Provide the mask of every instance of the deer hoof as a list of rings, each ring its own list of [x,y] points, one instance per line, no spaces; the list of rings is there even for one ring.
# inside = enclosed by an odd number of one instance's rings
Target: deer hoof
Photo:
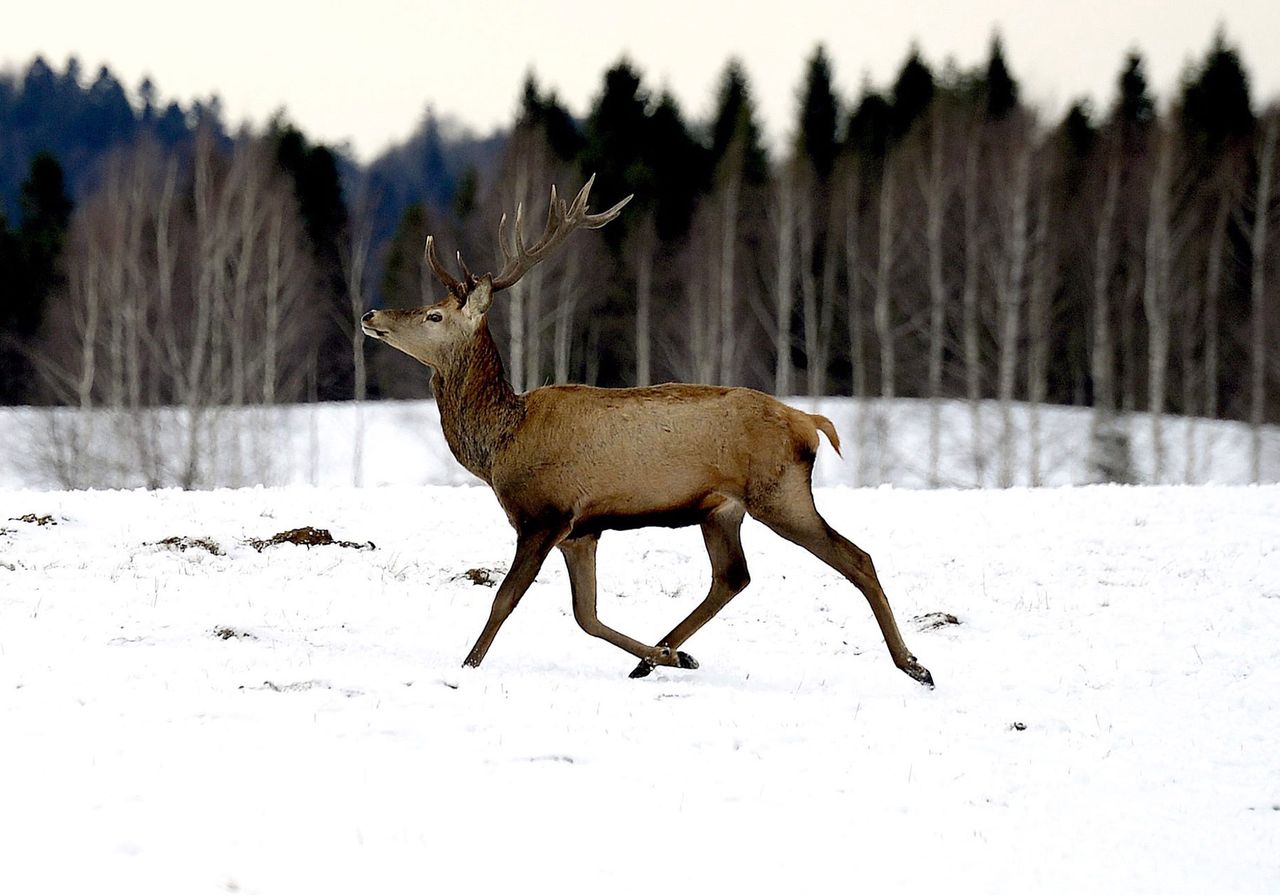
[[[643,678],[649,675],[656,666],[650,659],[643,659],[629,675],[630,679],[636,679]]]
[[[933,678],[928,669],[918,663],[914,657],[910,657],[908,661],[901,669],[912,678],[931,689],[935,687]]]
[[[676,651],[673,656],[675,661],[662,664],[668,664],[673,667],[678,667],[684,669],[696,669],[700,666],[695,658],[682,651]],[[630,674],[629,678],[636,679],[648,676],[659,663],[647,658],[642,660]],[[664,659],[672,656],[668,649],[663,654]]]

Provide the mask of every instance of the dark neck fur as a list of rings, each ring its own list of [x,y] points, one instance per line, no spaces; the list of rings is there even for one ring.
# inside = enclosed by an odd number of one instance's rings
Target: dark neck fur
[[[513,435],[524,414],[524,398],[514,392],[508,380],[497,347],[486,325],[481,326],[471,341],[435,370],[432,382],[444,434],[453,454],[464,467],[487,482],[491,482],[491,470],[495,454]]]

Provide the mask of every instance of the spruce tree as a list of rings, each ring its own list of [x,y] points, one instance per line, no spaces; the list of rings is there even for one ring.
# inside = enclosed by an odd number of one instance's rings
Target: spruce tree
[[[6,281],[0,289],[0,330],[6,337],[0,341],[0,396],[4,403],[24,403],[36,397],[28,353],[40,328],[48,301],[66,288],[61,263],[72,206],[66,195],[62,167],[53,156],[42,152],[32,162],[29,176],[22,186],[20,200],[22,219],[17,234],[10,235],[6,226],[0,236],[0,262],[6,269]]]
[[[833,90],[831,65],[824,49],[820,44],[808,62],[800,102],[800,119],[797,137],[797,148],[801,157],[808,161],[819,180],[824,183],[831,174],[838,148],[837,137],[838,102]]]
[[[645,205],[652,201],[652,174],[645,162],[644,153],[646,140],[648,96],[642,88],[640,74],[624,59],[605,73],[603,89],[587,120],[581,163],[584,176],[597,175],[593,193],[597,203],[613,201],[630,193],[636,193],[635,206],[611,226],[600,231],[604,241],[615,251],[619,249],[629,232],[640,223]]]
[[[665,242],[683,238],[688,230],[695,206],[708,185],[707,151],[694,139],[673,97],[664,92],[648,118],[644,151],[642,156],[644,168],[648,171],[653,194],[658,238]]]
[[[1141,55],[1131,51],[1126,58],[1125,66],[1118,81],[1118,95],[1111,117],[1113,126],[1119,126],[1126,144],[1145,134],[1155,120],[1155,103],[1150,93]]]
[[[898,140],[905,136],[918,119],[925,113],[932,101],[935,93],[935,86],[932,72],[920,56],[917,48],[913,47],[896,80],[892,90],[891,131],[893,139]]]
[[[1002,42],[998,34],[993,37],[984,82],[986,114],[992,120],[1002,120],[1018,106],[1018,85],[1014,80],[1005,62]]]
[[[1249,136],[1254,130],[1254,117],[1251,107],[1248,77],[1235,49],[1227,44],[1224,34],[1219,30],[1202,64],[1192,70],[1183,83],[1180,106],[1183,134],[1192,153],[1205,157],[1216,157],[1228,143]]]
[[[349,330],[353,323],[346,295],[340,253],[348,218],[335,154],[327,146],[310,144],[296,127],[276,121],[276,162],[291,178],[318,274],[317,317],[323,332],[317,360],[317,395],[322,400],[343,400],[351,397],[353,380],[351,363]]]
[[[880,93],[864,88],[864,92],[849,119],[845,135],[845,148],[853,155],[863,161],[881,161],[885,157],[890,139],[893,117],[893,108],[889,101]]]
[[[756,118],[745,71],[739,59],[732,59],[725,68],[717,94],[717,101],[710,134],[711,142],[709,163],[713,169],[718,168],[730,154],[737,154],[741,163],[741,172],[744,182],[753,185],[762,185],[768,178],[768,160],[763,146],[760,127]]]

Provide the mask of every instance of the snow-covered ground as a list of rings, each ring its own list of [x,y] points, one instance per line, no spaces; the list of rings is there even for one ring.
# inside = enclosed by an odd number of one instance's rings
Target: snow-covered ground
[[[466,578],[468,569],[506,569],[514,539],[487,489],[405,486],[134,492],[0,491],[0,802],[0,893],[623,892],[665,890],[684,892],[1280,892],[1280,487],[1106,487],[988,492],[821,488],[816,497],[825,516],[873,555],[910,646],[938,681],[930,692],[893,668],[863,598],[834,572],[750,521],[744,531],[753,584],[687,646],[703,667],[628,680],[632,659],[574,626],[563,565],[554,555],[478,671],[458,668],[487,614],[493,591]],[[601,542],[601,618],[647,641],[662,634],[700,599],[710,578],[697,530],[612,533]],[[257,551],[244,542],[307,524],[377,548],[280,546]],[[156,545],[170,536],[209,537],[223,553]],[[922,631],[912,616],[952,612],[961,623]],[[54,525],[10,519],[49,514]]]
[[[0,488],[125,487],[182,485],[187,468],[196,470],[188,483],[200,488],[300,484],[337,485],[452,485],[476,482],[455,461],[443,439],[434,402],[387,402],[207,410],[194,426],[183,411],[161,410],[135,416],[99,411],[87,415],[68,410],[0,407]],[[932,486],[929,402],[910,399],[886,400],[788,398],[792,405],[831,417],[844,446],[844,459],[825,449],[819,453],[814,480],[821,486],[891,484],[912,489]],[[1122,420],[1132,446],[1133,482],[1242,484],[1252,482],[1249,427],[1237,422],[1165,417],[1163,439],[1166,456],[1162,473],[1155,476],[1150,419],[1143,413]],[[1081,485],[1098,480],[1090,459],[1091,412],[1086,408],[1050,406],[1038,407],[1039,439],[1031,405],[1011,406],[1011,480],[1013,484]],[[996,486],[1001,483],[1002,414],[995,401],[980,404],[976,440],[970,406],[948,400],[940,404],[937,483],[946,487]],[[1280,482],[1280,428],[1268,426],[1263,429],[1262,482]]]

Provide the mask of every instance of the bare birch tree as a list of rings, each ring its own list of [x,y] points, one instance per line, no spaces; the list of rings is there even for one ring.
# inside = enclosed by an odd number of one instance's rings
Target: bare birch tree
[[[1011,189],[1008,199],[1007,220],[1002,228],[1004,237],[996,280],[1000,314],[998,349],[999,353],[997,391],[1001,419],[999,480],[1002,488],[1013,485],[1015,445],[1015,430],[1012,408],[1015,390],[1021,318],[1026,298],[1025,278],[1028,252],[1028,204],[1030,188],[1030,167],[1033,148],[1030,135],[1019,133],[1018,137],[1021,144],[1016,151]]]
[[[1157,483],[1163,480],[1166,473],[1166,448],[1163,430],[1167,383],[1168,357],[1170,348],[1172,299],[1170,292],[1171,241],[1170,204],[1173,146],[1173,132],[1167,126],[1157,137],[1156,157],[1149,190],[1143,299],[1148,331],[1148,394],[1152,447],[1152,481]]]
[[[963,195],[963,237],[964,259],[962,290],[963,332],[963,348],[967,403],[970,415],[970,449],[976,485],[981,485],[985,475],[986,456],[982,428],[982,373],[980,347],[980,318],[979,291],[982,276],[979,189],[979,173],[981,126],[976,124],[969,132],[965,164]]]
[[[1265,418],[1267,396],[1266,389],[1268,350],[1266,310],[1267,291],[1266,278],[1268,234],[1277,139],[1280,134],[1280,110],[1273,109],[1266,117],[1258,160],[1258,173],[1253,224],[1250,241],[1251,259],[1250,296],[1251,300],[1250,351],[1250,417],[1251,439],[1251,474],[1254,482],[1262,481],[1262,429]]]
[[[774,336],[775,358],[774,393],[780,397],[793,394],[793,369],[791,359],[791,319],[794,306],[794,250],[796,231],[796,206],[794,169],[785,159],[780,165],[776,180],[775,204],[772,213],[776,251],[774,298],[776,311]]]

